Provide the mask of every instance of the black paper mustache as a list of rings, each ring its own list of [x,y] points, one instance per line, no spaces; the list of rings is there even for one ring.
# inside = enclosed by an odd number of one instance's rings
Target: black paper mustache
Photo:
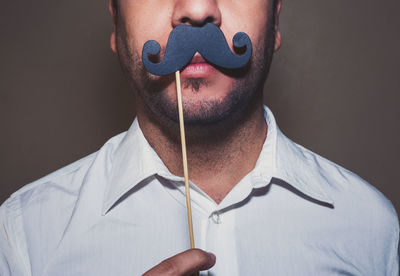
[[[203,58],[212,64],[227,69],[237,69],[246,65],[250,60],[252,53],[252,45],[249,36],[243,32],[236,33],[233,38],[233,44],[235,48],[242,49],[246,47],[243,55],[237,55],[232,53],[222,31],[214,24],[208,23],[201,27],[195,27],[188,25],[179,25],[171,31],[167,44],[163,60],[159,63],[155,63],[150,60],[148,56],[156,56],[160,54],[161,46],[156,40],[149,40],[144,44],[142,54],[142,60],[145,67],[149,72],[155,75],[162,76],[171,74],[181,69],[191,61],[196,52],[199,52]]]

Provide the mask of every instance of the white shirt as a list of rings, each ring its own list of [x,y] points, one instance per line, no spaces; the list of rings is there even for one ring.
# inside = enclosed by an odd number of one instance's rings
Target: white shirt
[[[254,170],[242,179],[219,205],[192,183],[191,188],[193,218],[196,247],[213,252],[217,257],[216,266],[201,275],[224,276],[250,275],[293,276],[328,275],[391,276],[398,275],[399,253],[399,227],[397,215],[391,203],[377,190],[354,174],[294,143],[281,133],[270,110],[265,107],[265,118],[268,125],[268,135]],[[128,131],[112,138],[97,152],[28,185],[16,192],[0,208],[0,276],[16,275],[129,276],[140,275],[166,258],[189,248],[183,179],[171,174],[148,143],[135,120]]]

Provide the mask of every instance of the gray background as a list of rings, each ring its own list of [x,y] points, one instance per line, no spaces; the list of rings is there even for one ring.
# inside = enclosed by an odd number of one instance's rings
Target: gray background
[[[306,0],[284,0],[281,21],[283,47],[275,57],[269,79],[265,87],[265,102],[275,113],[279,126],[290,138],[325,157],[357,173],[384,193],[400,211],[400,190],[398,182],[400,146],[399,72],[400,56],[399,16],[400,0]],[[30,182],[99,149],[108,138],[127,129],[134,118],[133,98],[121,73],[117,59],[109,49],[109,35],[111,31],[111,20],[108,14],[106,0],[64,1],[45,0],[27,1],[6,1],[2,0],[0,13],[0,202],[4,201],[12,192]]]

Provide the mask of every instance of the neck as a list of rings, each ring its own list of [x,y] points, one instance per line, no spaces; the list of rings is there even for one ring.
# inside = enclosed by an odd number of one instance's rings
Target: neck
[[[197,129],[188,127],[186,132],[187,138],[187,153],[189,173],[189,179],[212,198],[216,203],[220,203],[223,199],[236,184],[254,168],[260,153],[267,134],[267,126],[265,122],[262,108],[261,101],[257,101],[258,103],[248,112],[228,127],[226,123],[223,127],[215,127],[211,129]],[[145,112],[141,109],[139,103],[137,113],[139,123],[144,135],[150,144],[162,160],[171,173],[179,176],[183,176],[181,146],[178,126],[174,127],[174,131],[177,135],[171,135],[171,132],[166,130],[153,120],[149,119]]]

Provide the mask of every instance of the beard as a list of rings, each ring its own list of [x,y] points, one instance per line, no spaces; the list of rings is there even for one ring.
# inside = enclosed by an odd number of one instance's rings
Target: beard
[[[254,108],[260,108],[262,101],[262,94],[263,86],[268,74],[273,55],[275,37],[274,24],[268,23],[265,39],[255,42],[253,48],[253,55],[249,63],[243,68],[231,70],[215,67],[222,73],[234,79],[231,90],[223,99],[213,99],[197,101],[183,99],[183,110],[186,129],[190,137],[190,131],[202,135],[209,134],[215,136],[215,129],[225,131],[251,113]],[[137,51],[132,50],[128,42],[127,35],[122,23],[117,28],[117,48],[121,66],[124,73],[127,77],[137,96],[139,96],[142,107],[150,119],[167,132],[175,132],[179,124],[177,100],[169,98],[165,91],[175,80],[174,75],[159,77],[150,74],[145,68]],[[209,84],[207,79],[183,79],[182,88],[189,88],[196,94],[201,88],[206,89]],[[163,56],[163,50],[159,56]]]

